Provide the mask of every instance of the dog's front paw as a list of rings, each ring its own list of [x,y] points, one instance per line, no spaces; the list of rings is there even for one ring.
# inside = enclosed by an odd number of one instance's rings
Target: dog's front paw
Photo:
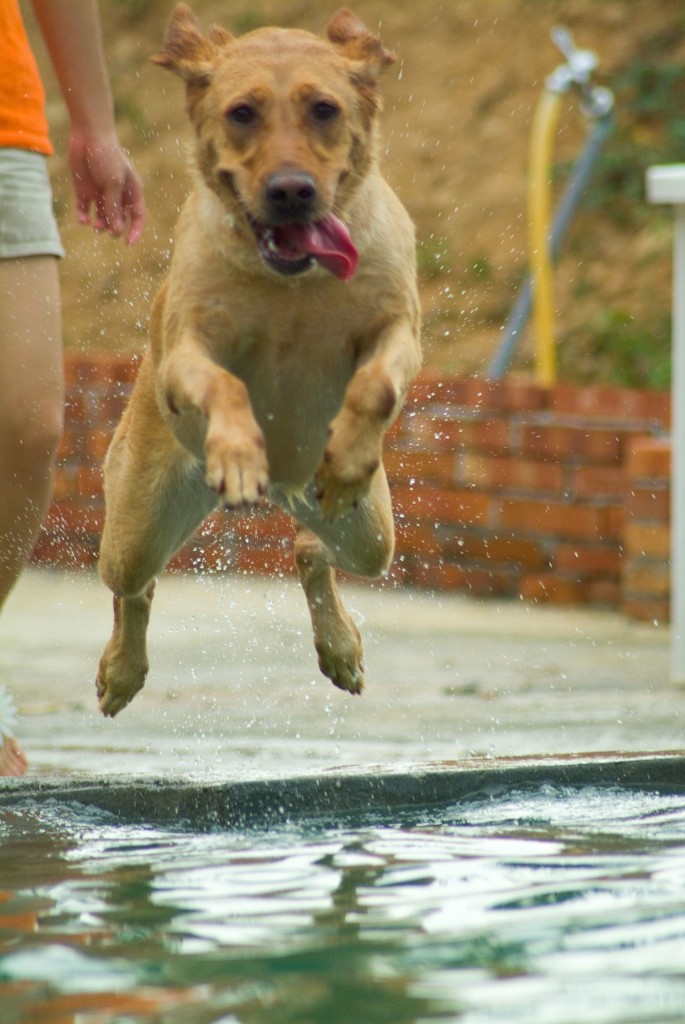
[[[324,453],[322,462],[314,477],[317,498],[324,520],[331,521],[349,509],[355,507],[368,493],[373,475],[380,465],[380,451],[360,445],[348,450],[340,450],[336,444],[334,435]]]
[[[206,481],[217,493],[225,506],[233,508],[248,504],[253,504],[266,494],[269,480],[264,441],[261,435],[247,440],[236,439],[229,437],[217,437],[207,441],[206,462]]]

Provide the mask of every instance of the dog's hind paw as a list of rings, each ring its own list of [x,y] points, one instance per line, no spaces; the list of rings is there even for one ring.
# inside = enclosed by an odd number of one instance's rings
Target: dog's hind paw
[[[324,673],[338,689],[344,690],[352,695],[361,695],[364,689],[365,683],[362,666],[357,666],[351,663],[342,663],[337,665],[330,670],[324,669],[320,662],[321,669]]]
[[[362,643],[359,632],[350,618],[346,635],[336,637],[334,642],[329,639],[315,643],[320,671],[338,688],[355,695],[361,694],[365,686]]]
[[[128,665],[124,668],[116,658],[109,658],[106,650],[100,662],[96,682],[96,692],[98,697],[100,710],[105,717],[114,717],[129,704],[134,697],[143,687],[148,669],[147,661],[132,667]]]
[[[324,657],[319,655],[319,666],[323,674],[330,679],[334,686],[353,695],[360,695],[363,691],[365,683],[362,665],[354,660],[340,659],[332,659],[328,656]]]

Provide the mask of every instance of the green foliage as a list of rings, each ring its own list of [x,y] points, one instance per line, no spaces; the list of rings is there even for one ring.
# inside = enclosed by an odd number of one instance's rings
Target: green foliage
[[[113,6],[121,11],[126,16],[129,21],[134,22],[138,21],[149,15],[151,6],[150,0],[114,0]],[[151,5],[153,7],[160,7],[159,3]]]
[[[634,226],[647,215],[644,201],[645,175],[648,166],[661,163],[682,162],[685,157],[685,67],[680,63],[665,63],[663,59],[644,57],[634,61],[615,76],[609,84],[616,97],[616,129],[599,160],[585,198],[586,208],[604,213],[616,223],[625,227]]]
[[[267,20],[259,9],[258,5],[252,4],[239,12],[230,14],[230,25],[234,33],[241,36],[264,26]]]
[[[115,115],[118,121],[128,123],[132,126],[139,136],[144,137],[150,134],[150,124],[144,109],[137,96],[131,95],[124,95],[120,93],[115,98]]]
[[[646,39],[639,56],[618,72],[608,84],[615,96],[616,131],[608,140],[596,166],[584,199],[584,208],[605,217],[622,230],[633,233],[649,221],[670,217],[670,211],[649,207],[645,198],[645,178],[647,169],[654,164],[685,162],[685,66],[676,57],[682,34],[674,31],[673,36]],[[569,334],[561,343],[558,351],[560,370],[566,379],[588,382],[600,379],[620,386],[664,390],[671,385],[671,319],[669,310],[657,309],[636,319],[623,309],[609,309],[600,313],[595,321]]]
[[[493,274],[493,270],[491,262],[488,256],[483,253],[473,257],[470,266],[470,271],[473,277],[482,282],[491,280]]]
[[[451,269],[450,262],[449,241],[445,236],[435,235],[431,233],[429,236],[418,240],[416,252],[418,275],[424,281],[432,280],[444,274],[449,273]]]
[[[648,321],[638,321],[623,310],[614,309],[601,313],[596,324],[588,331],[568,336],[561,343],[558,350],[559,362],[564,378],[586,382],[601,379],[619,386],[645,389],[664,390],[669,388],[671,376],[671,319],[668,313],[658,313]]]

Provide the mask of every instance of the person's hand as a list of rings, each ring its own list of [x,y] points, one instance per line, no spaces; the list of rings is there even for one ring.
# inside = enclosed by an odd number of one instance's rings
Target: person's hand
[[[76,198],[76,213],[80,223],[91,226],[98,231],[104,231],[115,237],[123,237],[128,244],[134,244],[141,236],[145,215],[142,184],[136,172],[120,145],[116,136],[84,136],[72,132],[69,142],[68,161]]]

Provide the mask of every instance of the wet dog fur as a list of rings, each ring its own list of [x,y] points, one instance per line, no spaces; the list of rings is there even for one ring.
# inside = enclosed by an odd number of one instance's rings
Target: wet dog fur
[[[183,79],[195,143],[193,190],[181,213],[169,273],[154,303],[150,347],[143,358],[130,401],[115,434],[105,462],[106,515],[100,555],[100,575],[114,594],[114,629],[100,662],[96,686],[102,713],[114,717],[141,690],[147,673],[146,634],[156,576],[206,516],[218,506],[236,509],[268,498],[292,515],[295,527],[295,561],[308,604],[321,671],[342,689],[357,695],[364,686],[361,639],[336,587],[336,569],[371,578],[386,573],[393,555],[394,529],[388,486],[382,462],[383,435],[398,414],[421,359],[413,229],[408,215],[379,172],[377,154],[378,78],[394,58],[348,9],[331,17],[324,39],[303,31],[267,27],[237,38],[218,26],[204,34],[190,8],[180,3],[173,12],[162,52],[153,60]]]

